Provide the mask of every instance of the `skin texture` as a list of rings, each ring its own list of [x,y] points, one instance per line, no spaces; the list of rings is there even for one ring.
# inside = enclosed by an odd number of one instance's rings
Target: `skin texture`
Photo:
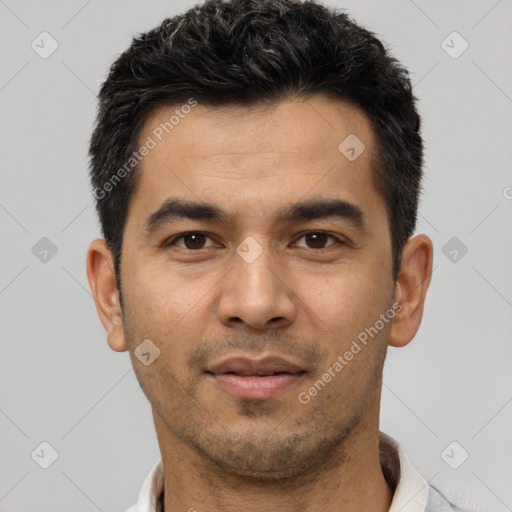
[[[306,101],[293,99],[258,108],[197,106],[142,160],[140,182],[130,204],[122,250],[121,277],[124,308],[121,312],[110,251],[102,239],[91,242],[86,260],[89,283],[112,350],[129,351],[136,375],[150,403],[163,460],[165,477],[165,510],[252,511],[389,510],[393,491],[385,481],[379,464],[378,433],[382,369],[388,345],[400,347],[411,341],[420,324],[432,267],[432,243],[424,234],[412,237],[406,245],[397,282],[393,282],[390,231],[385,202],[372,181],[370,162],[375,142],[367,116],[351,104],[317,96]],[[258,358],[268,355],[283,357],[306,371],[298,381],[277,395],[264,400],[244,399],[225,392],[204,370],[230,355]],[[358,206],[365,216],[362,229],[347,219],[331,218],[274,224],[274,214],[292,203],[311,198],[339,198]],[[143,223],[168,197],[213,202],[230,214],[229,224],[202,220],[177,219],[148,234]],[[401,309],[306,405],[297,400],[348,350],[356,337],[399,302]],[[355,134],[367,147],[355,161],[349,161],[337,147],[350,134]],[[166,122],[176,107],[160,107],[145,122],[139,140],[144,141],[161,122]],[[147,367],[133,354],[143,339],[149,339],[160,349],[160,356]],[[250,264],[235,251],[249,235],[260,245],[262,253]],[[188,230],[207,234],[192,241],[183,238],[168,246],[165,242]],[[321,231],[333,235],[323,239],[308,239],[308,231]]]

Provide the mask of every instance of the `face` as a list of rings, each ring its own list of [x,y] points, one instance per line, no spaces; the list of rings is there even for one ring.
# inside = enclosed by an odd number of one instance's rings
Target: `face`
[[[380,379],[391,323],[394,288],[389,224],[384,200],[373,184],[370,161],[376,146],[368,119],[360,110],[344,102],[318,97],[306,101],[294,100],[263,107],[208,108],[199,104],[159,141],[153,131],[169,119],[176,107],[158,109],[146,122],[140,135],[141,145],[150,136],[157,142],[140,164],[140,181],[130,204],[122,249],[121,278],[124,304],[123,333],[139,381],[152,406],[159,434],[180,443],[210,462],[240,474],[293,476],[311,469],[377,407]],[[148,338],[159,356],[146,367],[134,354],[139,344]],[[352,133],[364,144],[364,151],[355,159],[362,146],[350,144],[355,150],[339,145]]]

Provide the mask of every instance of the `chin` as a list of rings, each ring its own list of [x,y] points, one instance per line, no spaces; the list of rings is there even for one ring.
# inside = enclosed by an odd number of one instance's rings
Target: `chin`
[[[235,477],[263,483],[292,481],[297,483],[309,480],[323,468],[339,465],[344,459],[345,450],[343,445],[350,428],[320,433],[317,427],[310,425],[309,428],[297,429],[297,424],[294,431],[284,431],[283,426],[264,422],[267,424],[245,429],[241,432],[225,432],[214,435],[203,430],[202,432],[188,441],[203,459],[207,459],[214,468]]]

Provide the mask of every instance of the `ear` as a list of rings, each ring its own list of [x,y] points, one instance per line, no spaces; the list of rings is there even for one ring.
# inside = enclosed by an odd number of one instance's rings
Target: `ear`
[[[395,287],[394,302],[401,305],[396,311],[391,328],[389,339],[389,345],[397,347],[405,346],[412,340],[419,328],[422,318],[426,294],[431,279],[433,259],[433,244],[428,236],[421,234],[409,239],[404,247],[402,255],[402,262]]]
[[[90,243],[87,253],[87,274],[89,283],[99,317],[107,333],[108,344],[112,350],[122,352],[127,350],[123,327],[122,314],[119,299],[119,295],[116,284],[113,258],[110,250],[105,240],[101,239],[96,239]]]

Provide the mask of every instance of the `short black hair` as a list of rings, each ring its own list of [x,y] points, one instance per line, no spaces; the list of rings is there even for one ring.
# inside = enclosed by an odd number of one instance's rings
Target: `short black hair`
[[[372,163],[372,174],[375,185],[386,201],[390,230],[393,261],[392,278],[397,279],[404,245],[415,229],[422,177],[423,145],[420,133],[420,120],[408,72],[388,51],[374,33],[357,24],[348,14],[325,6],[313,0],[207,0],[182,14],[164,20],[158,27],[134,37],[130,47],[117,58],[100,90],[98,113],[90,144],[90,175],[103,235],[113,254],[118,289],[121,293],[120,266],[123,234],[130,201],[138,182],[137,161],[133,158],[137,151],[140,128],[154,108],[196,102],[211,107],[231,105],[254,106],[289,99],[322,96],[346,101],[360,108],[369,117],[376,142]]]

